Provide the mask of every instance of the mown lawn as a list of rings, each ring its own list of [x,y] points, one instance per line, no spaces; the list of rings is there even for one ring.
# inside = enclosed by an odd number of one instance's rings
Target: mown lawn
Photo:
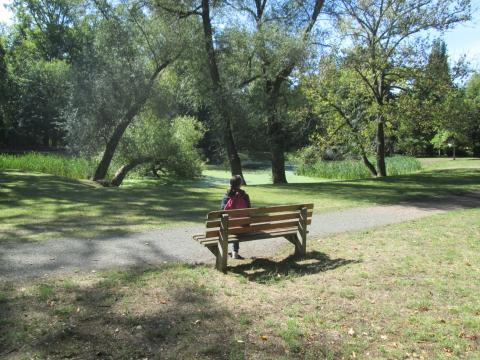
[[[423,169],[428,171],[432,170],[445,169],[466,168],[464,169],[473,168],[480,168],[480,158],[457,158],[454,160],[449,157],[439,157],[435,158],[419,158]]]
[[[0,172],[0,242],[41,240],[68,237],[92,237],[116,235],[156,228],[202,223],[205,215],[209,211],[217,209],[226,186],[221,184],[225,178],[219,170],[212,170],[198,181],[166,182],[143,180],[130,180],[122,188],[101,188],[88,181],[77,181],[45,174],[8,171]],[[408,200],[439,198],[453,194],[459,194],[480,189],[480,166],[475,168],[438,170],[381,179],[367,179],[352,181],[326,181],[314,183],[292,183],[280,186],[267,185],[248,185],[247,190],[251,197],[253,206],[314,202],[316,212],[323,212],[358,206],[376,204],[392,204]],[[257,182],[267,178],[267,172],[255,172]]]
[[[4,359],[94,359],[399,359],[480,359],[480,208],[451,212],[393,226],[309,240],[307,259],[301,260],[289,259],[290,247],[273,259],[256,259],[233,262],[226,276],[206,266],[167,265],[154,268],[83,274],[31,281],[0,283],[0,357]]]

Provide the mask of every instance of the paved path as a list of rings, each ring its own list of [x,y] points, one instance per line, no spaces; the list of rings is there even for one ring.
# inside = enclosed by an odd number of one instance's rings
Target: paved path
[[[214,259],[211,253],[191,239],[192,234],[203,232],[204,228],[200,226],[175,228],[97,239],[61,239],[30,243],[14,244],[16,243],[0,244],[0,279],[8,279],[47,276],[51,274],[71,273],[77,271],[90,271],[121,266],[152,265],[168,261],[179,261],[193,263],[212,263]],[[400,204],[396,205],[363,207],[322,214],[314,215],[309,236],[319,236],[349,231],[360,230],[419,218],[454,209],[480,207],[480,192],[470,196],[445,198],[436,202],[432,201]],[[244,257],[269,256],[276,252],[286,241],[282,239],[272,239],[241,244],[241,252]]]

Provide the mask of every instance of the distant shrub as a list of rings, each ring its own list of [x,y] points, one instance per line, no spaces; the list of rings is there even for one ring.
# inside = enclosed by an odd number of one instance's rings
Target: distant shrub
[[[62,155],[33,153],[18,155],[0,154],[0,170],[19,170],[33,172],[38,172],[75,179],[85,179],[89,177],[93,168],[91,162],[84,158]]]
[[[330,179],[349,180],[372,177],[362,160],[323,161],[318,159],[316,162],[298,162],[296,173],[299,175]],[[412,173],[421,170],[421,164],[419,160],[413,157],[403,156],[386,157],[386,165],[388,175],[399,175]],[[374,159],[370,160],[374,163]]]

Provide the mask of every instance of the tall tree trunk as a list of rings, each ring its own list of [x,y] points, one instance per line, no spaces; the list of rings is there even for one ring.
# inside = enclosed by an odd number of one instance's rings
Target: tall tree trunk
[[[280,144],[273,144],[271,156],[272,156],[272,179],[274,184],[283,184],[287,183],[286,175],[285,170],[285,158],[283,146]]]
[[[225,131],[225,142],[227,150],[227,154],[229,161],[231,173],[233,175],[239,175],[242,177],[242,181],[243,185],[246,185],[246,182],[243,176],[241,161],[237,150],[233,136],[233,133],[230,127]]]
[[[135,168],[137,166],[141,164],[149,161],[153,159],[149,157],[143,157],[141,158],[135,159],[130,162],[129,163],[122,166],[116,173],[110,183],[111,186],[113,186],[117,187],[121,185],[128,172]]]
[[[388,176],[387,175],[385,161],[385,145],[384,124],[383,120],[381,116],[377,123],[376,144],[376,150],[377,172],[377,176],[382,177]]]
[[[111,162],[115,153],[117,147],[120,141],[130,122],[124,121],[116,127],[114,132],[110,138],[107,143],[101,160],[97,167],[92,180],[95,181],[99,181],[105,179]]]
[[[277,99],[275,92],[270,95],[271,99],[270,99],[267,129],[268,137],[270,147],[272,170],[272,178],[273,184],[283,184],[287,183],[285,168],[285,148],[283,131],[277,117],[277,111],[276,107]]]
[[[243,174],[241,162],[234,139],[227,100],[225,99],[220,77],[213,41],[213,33],[210,15],[210,0],[202,0],[202,20],[205,44],[209,69],[213,87],[213,92],[215,95],[215,101],[216,113],[222,117],[224,122],[224,139],[231,171],[231,175],[241,175],[244,184],[246,184]]]

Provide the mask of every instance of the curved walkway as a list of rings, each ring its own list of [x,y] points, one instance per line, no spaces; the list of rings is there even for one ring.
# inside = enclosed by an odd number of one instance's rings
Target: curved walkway
[[[62,239],[20,244],[0,244],[0,280],[8,280],[18,278],[38,277],[80,271],[93,271],[115,267],[151,265],[172,261],[179,261],[191,263],[212,263],[215,259],[210,252],[191,239],[192,235],[204,231],[203,225],[194,227],[173,228],[98,239]],[[356,208],[334,212],[314,215],[309,236],[319,236],[343,232],[360,230],[419,218],[455,209],[480,207],[480,192],[466,196],[444,198],[440,201],[431,201]],[[263,257],[271,255],[287,241],[280,239],[241,243],[241,254],[246,257]]]

